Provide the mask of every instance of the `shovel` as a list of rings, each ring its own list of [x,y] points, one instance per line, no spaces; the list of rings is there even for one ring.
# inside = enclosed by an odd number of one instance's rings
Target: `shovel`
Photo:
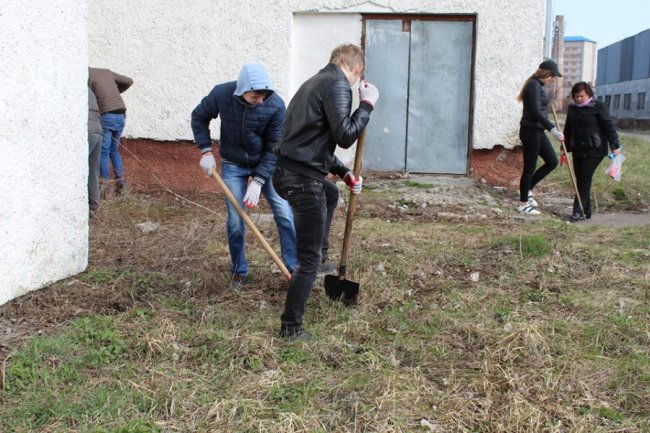
[[[356,302],[359,290],[359,283],[345,279],[347,267],[346,263],[347,261],[352,224],[356,207],[356,195],[350,194],[349,199],[342,251],[340,261],[338,276],[332,275],[326,275],[324,280],[326,293],[332,300],[339,300],[348,305]],[[364,128],[361,132],[358,138],[353,171],[355,178],[359,177],[361,168],[363,147],[364,146],[366,129]]]
[[[577,201],[579,205],[582,214],[584,217],[584,210],[582,202],[580,196],[575,175],[573,169],[572,160],[568,160],[568,155],[564,141],[561,142],[561,149],[565,156],[567,154],[567,164],[572,182],[576,195]],[[551,103],[552,113],[556,127],[559,131],[559,124],[555,109]]]
[[[241,206],[216,170],[212,170],[212,176],[217,182],[229,201],[233,206],[241,217],[257,238],[279,268],[288,281],[291,279],[291,275],[285,265],[277,255],[261,233],[254,224],[248,215]]]

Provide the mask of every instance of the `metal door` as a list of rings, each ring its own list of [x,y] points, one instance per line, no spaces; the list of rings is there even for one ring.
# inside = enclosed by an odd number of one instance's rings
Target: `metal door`
[[[364,148],[364,166],[376,170],[405,170],[404,146],[406,142],[409,54],[410,36],[408,32],[402,32],[402,20],[372,20],[366,22],[365,49],[365,78],[377,86],[380,92],[380,100],[373,111],[366,135],[366,141],[369,145]]]
[[[367,19],[366,24],[366,78],[380,89],[380,99],[371,117],[364,160],[366,168],[380,170],[400,170],[424,173],[466,174],[468,162],[472,47],[473,41],[473,21],[438,21],[411,19],[406,26],[404,20],[377,20]]]

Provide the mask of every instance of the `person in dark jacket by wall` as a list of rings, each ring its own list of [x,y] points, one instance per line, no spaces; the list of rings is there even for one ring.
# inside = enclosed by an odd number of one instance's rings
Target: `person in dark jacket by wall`
[[[100,113],[97,99],[90,85],[88,83],[88,102],[89,106],[88,123],[88,144],[89,148],[88,159],[89,168],[88,189],[89,215],[92,217],[98,208],[100,199],[99,182],[99,170],[102,146],[103,132]]]
[[[520,123],[520,138],[523,145],[523,170],[520,180],[520,204],[517,211],[526,214],[535,215],[540,214],[536,200],[532,196],[531,190],[558,165],[558,159],[552,146],[544,131],[549,130],[558,141],[564,141],[564,136],[548,119],[548,98],[543,87],[555,77],[562,77],[555,62],[551,60],[546,60],[540,64],[536,72],[525,82],[517,99],[523,103],[523,111]],[[538,156],[543,159],[544,164],[535,170]]]
[[[352,113],[352,87],[360,78],[363,67],[363,50],[352,44],[345,44],[335,48],[331,55],[329,64],[312,77],[302,84],[289,105],[282,138],[278,147],[278,161],[273,177],[273,182],[280,195],[289,201],[294,214],[297,239],[298,263],[290,281],[284,309],[281,319],[280,335],[285,338],[296,339],[309,339],[309,335],[303,328],[304,310],[321,262],[321,250],[327,215],[325,189],[325,176],[333,170],[341,170],[333,173],[342,177],[354,195],[360,193],[363,179],[354,177],[353,172],[343,172],[343,164],[336,164],[334,153],[337,145],[343,148],[350,148],[368,122],[379,93],[375,86],[362,81],[359,89],[361,102],[359,107]]]
[[[571,88],[571,94],[573,101],[569,106],[564,129],[564,133],[567,152],[571,152],[574,166],[577,186],[584,212],[581,211],[577,198],[574,198],[573,212],[570,218],[573,222],[590,218],[592,213],[590,196],[593,175],[601,162],[608,152],[608,145],[614,155],[618,155],[620,151],[619,138],[610,116],[607,106],[594,98],[594,93],[590,85],[585,82],[578,82]]]
[[[89,78],[90,86],[95,94],[101,114],[103,133],[103,138],[100,165],[100,173],[102,184],[102,193],[107,194],[110,175],[109,159],[112,164],[116,183],[116,191],[120,193],[125,190],[126,184],[122,159],[119,149],[120,140],[125,124],[126,106],[120,94],[126,91],[133,84],[133,80],[126,76],[118,74],[110,70],[89,67]]]
[[[238,80],[216,85],[191,113],[191,124],[195,141],[202,154],[200,166],[209,177],[216,168],[216,161],[213,155],[209,125],[212,119],[221,118],[219,149],[221,158],[222,179],[237,200],[250,209],[256,207],[261,193],[265,196],[271,208],[278,229],[283,262],[291,273],[296,266],[296,238],[292,213],[288,203],[277,194],[270,180],[276,163],[276,156],[273,151],[281,136],[286,111],[284,101],[275,93],[270,77],[261,64],[247,64],[242,67]],[[249,269],[245,254],[245,223],[230,202],[226,200],[228,212],[227,227],[229,248],[232,262],[231,271],[232,275],[231,286],[236,291],[241,291]]]

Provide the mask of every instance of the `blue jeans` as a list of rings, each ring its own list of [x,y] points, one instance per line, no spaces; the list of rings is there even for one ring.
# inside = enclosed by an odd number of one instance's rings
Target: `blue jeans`
[[[100,176],[104,179],[108,179],[110,175],[109,159],[112,164],[115,178],[120,179],[124,179],[124,171],[122,159],[119,150],[120,139],[125,125],[125,114],[106,113],[101,115],[103,134],[102,147],[100,165]]]
[[[273,176],[273,182],[281,196],[289,202],[294,213],[297,241],[298,263],[290,281],[285,303],[284,311],[281,317],[281,335],[292,335],[302,329],[304,311],[321,263],[321,251],[327,216],[325,182],[309,178],[277,166]]]
[[[270,206],[278,229],[282,259],[289,272],[293,272],[297,262],[296,238],[293,215],[289,204],[277,194],[270,180],[264,184],[261,191]],[[245,255],[245,223],[230,202],[226,200],[228,213],[227,228],[229,248],[232,262],[231,273],[247,276],[249,270]],[[222,161],[222,178],[238,202],[243,205],[243,200],[248,184],[249,177],[253,175],[253,169]]]

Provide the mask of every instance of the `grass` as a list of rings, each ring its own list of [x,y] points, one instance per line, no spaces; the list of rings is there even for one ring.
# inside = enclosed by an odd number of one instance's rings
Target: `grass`
[[[627,135],[624,131],[619,131],[620,142],[623,148],[622,152],[626,158],[624,163],[620,182],[614,181],[605,174],[605,169],[610,165],[610,160],[606,157],[596,171],[593,177],[592,192],[592,199],[595,206],[604,209],[632,209],[647,208],[650,204],[650,154],[648,150],[648,141],[631,135]],[[566,166],[561,166],[550,174],[545,183],[557,184],[568,191],[572,189],[571,181]]]
[[[456,222],[437,219],[434,212],[378,214],[373,211],[403,201],[403,194],[377,188],[361,198],[346,277],[361,284],[360,304],[347,308],[326,298],[320,285],[315,287],[305,315],[307,329],[318,337],[312,342],[289,342],[276,338],[286,285],[256,242],[247,243],[253,271],[246,291],[240,296],[228,290],[228,261],[224,224],[166,197],[133,196],[106,202],[92,227],[89,271],[3,307],[3,317],[10,317],[13,308],[32,308],[14,316],[16,322],[33,320],[30,334],[18,342],[3,363],[4,378],[0,404],[0,424],[2,432],[311,432],[636,432],[650,431],[650,327],[649,273],[650,226],[618,229],[566,224],[546,215],[529,222],[516,218]],[[344,218],[335,218],[331,250],[336,254],[340,247]],[[160,228],[145,235],[135,225],[155,215]],[[260,228],[277,245],[272,226]],[[625,185],[628,195],[636,186]]]

